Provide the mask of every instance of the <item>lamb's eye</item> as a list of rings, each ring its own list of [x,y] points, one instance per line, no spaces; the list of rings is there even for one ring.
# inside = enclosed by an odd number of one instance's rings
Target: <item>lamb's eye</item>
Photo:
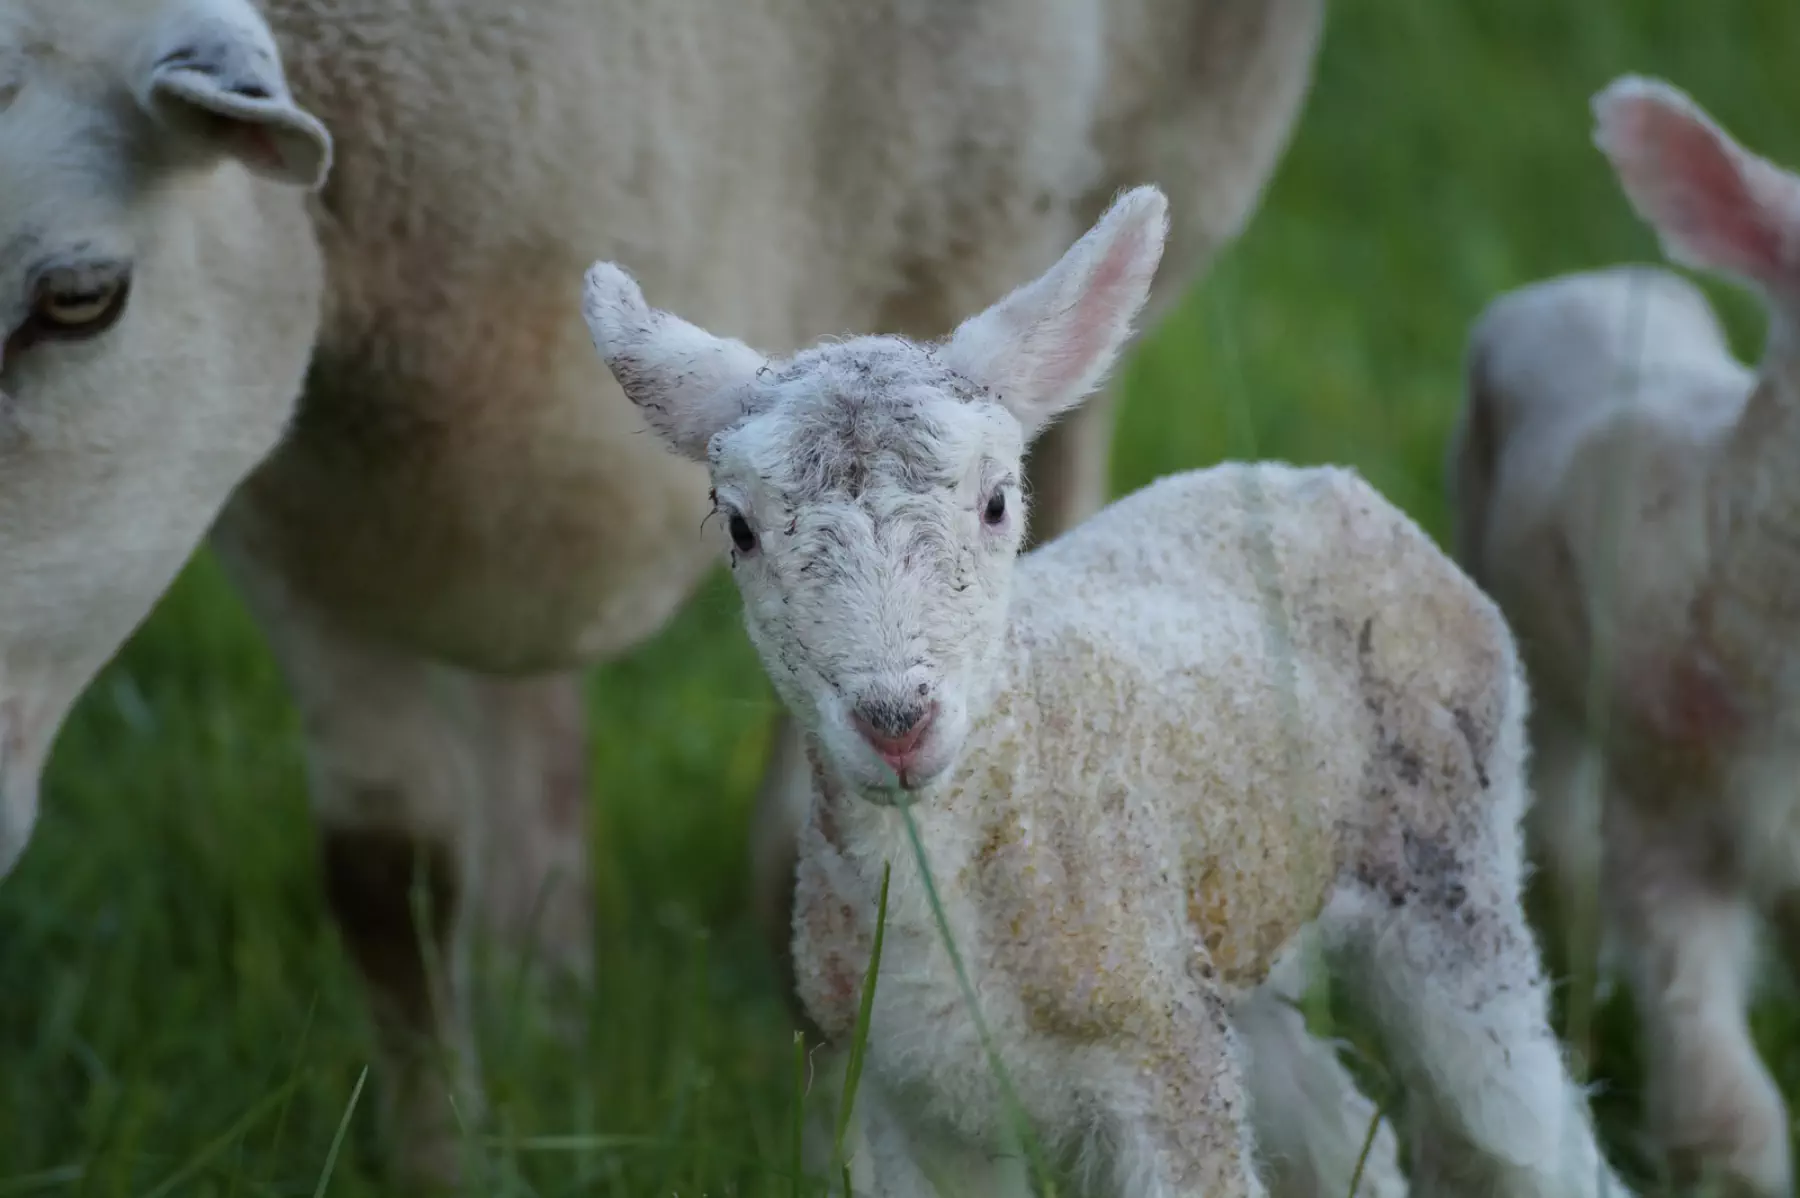
[[[129,291],[128,278],[122,274],[70,270],[56,272],[44,279],[38,288],[30,320],[30,333],[41,339],[79,340],[93,337],[111,327],[123,312]]]
[[[747,521],[740,513],[733,512],[728,519],[728,531],[734,545],[740,553],[749,554],[757,548],[757,538]]]
[[[983,510],[983,518],[985,523],[990,526],[996,526],[1004,521],[1006,514],[1006,504],[1005,493],[1003,489],[997,489],[988,499]]]

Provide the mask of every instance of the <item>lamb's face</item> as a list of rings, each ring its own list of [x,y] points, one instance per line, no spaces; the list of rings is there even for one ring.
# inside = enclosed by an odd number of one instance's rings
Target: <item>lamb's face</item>
[[[942,344],[927,346],[887,336],[821,346],[781,363],[649,306],[634,281],[611,263],[596,264],[587,275],[583,307],[597,347],[620,386],[672,448],[711,466],[718,528],[743,595],[748,628],[779,692],[845,782],[871,801],[888,802],[941,776],[957,760],[1003,636],[1010,572],[1024,526],[1020,460],[1027,438],[1098,385],[1123,344],[1148,291],[1166,231],[1166,204],[1154,188],[1130,191],[1044,275],[966,322]]]
[[[746,626],[778,691],[848,784],[874,799],[926,786],[956,761],[1004,630],[1012,566],[1024,527],[1020,424],[1006,409],[922,347],[894,339],[871,338],[811,351],[755,383],[748,398],[759,413],[712,439],[715,527],[743,596]]]
[[[285,230],[250,207],[256,185],[230,158],[235,155],[277,177],[321,169],[324,132],[290,105],[260,19],[224,0],[22,0],[0,12],[0,875],[24,848],[34,818],[37,778],[58,725],[80,689],[148,611],[199,541],[232,488],[278,438],[303,373],[320,289],[315,262],[290,254],[275,260],[304,225]],[[223,85],[261,87],[265,97],[208,96]]]

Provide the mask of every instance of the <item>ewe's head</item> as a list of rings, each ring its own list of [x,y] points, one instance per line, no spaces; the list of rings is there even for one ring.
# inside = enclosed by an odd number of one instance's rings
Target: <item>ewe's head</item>
[[[1594,96],[1595,142],[1610,161],[1633,208],[1659,235],[1665,253],[1675,262],[1698,269],[1729,274],[1755,286],[1784,313],[1789,324],[1800,317],[1800,178],[1741,147],[1683,92],[1659,80],[1624,75]],[[1793,337],[1779,322],[1770,331],[1778,337]]]
[[[303,195],[325,172],[330,145],[324,130],[291,102],[268,29],[247,0],[9,0],[0,7],[0,875],[23,847],[35,814],[36,778],[55,731],[74,696],[147,611],[191,552],[232,488],[278,439],[302,377],[318,315],[321,271],[306,226]]]
[[[960,750],[1004,630],[1011,571],[1025,525],[1021,459],[1027,440],[1098,385],[1123,345],[1148,292],[1166,231],[1166,202],[1146,186],[1126,194],[1053,268],[932,346],[893,337],[867,337],[821,345],[779,362],[648,306],[635,282],[612,264],[597,264],[587,275],[584,310],[597,347],[625,392],[672,447],[711,466],[717,525],[743,596],[747,628],[779,692],[847,783],[866,796],[887,802],[942,775]]]

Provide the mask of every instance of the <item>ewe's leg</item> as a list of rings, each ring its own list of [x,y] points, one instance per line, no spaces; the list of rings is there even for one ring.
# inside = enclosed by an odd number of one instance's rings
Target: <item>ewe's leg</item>
[[[459,1126],[478,1117],[477,1066],[466,1010],[469,915],[484,912],[502,932],[522,931],[539,905],[559,959],[567,960],[585,946],[579,758],[568,750],[578,729],[578,698],[567,682],[487,684],[343,633],[293,597],[248,551],[228,516],[216,544],[264,628],[301,711],[327,900],[350,955],[369,986],[400,1173],[409,1178],[451,1180],[457,1175]],[[567,866],[572,877],[540,903],[535,872]],[[499,886],[482,887],[490,866]],[[505,857],[492,862],[489,846]]]
[[[793,925],[792,921],[798,834],[811,796],[811,774],[798,724],[784,710],[778,718],[772,750],[752,818],[750,853],[751,898],[754,917],[775,962],[781,993],[797,1023],[810,1034],[814,1031],[796,1000],[792,956]]]
[[[1617,921],[1643,1033],[1647,1119],[1678,1178],[1689,1179],[1709,1175],[1729,1180],[1737,1191],[1769,1196],[1790,1194],[1793,1183],[1785,1106],[1751,1039],[1746,1019],[1752,950],[1752,917],[1743,900],[1716,875],[1705,831],[1655,825],[1623,802],[1608,806],[1608,900]]]
[[[464,684],[472,698],[475,743],[486,771],[480,816],[481,892],[479,898],[482,927],[508,950],[573,976],[585,978],[592,963],[592,896],[588,868],[588,824],[589,776],[585,702],[579,674],[517,680],[468,677]]]
[[[1257,1148],[1273,1198],[1345,1198],[1378,1109],[1357,1087],[1332,1046],[1311,1034],[1294,1004],[1305,990],[1302,953],[1289,951],[1266,982],[1234,1005],[1233,1022],[1244,1043],[1247,1087]],[[1357,1189],[1357,1198],[1404,1198],[1408,1187],[1399,1166],[1397,1142],[1390,1121],[1382,1117]]]
[[[1026,464],[1028,493],[1030,497],[1029,536],[1032,545],[1048,542],[1081,522],[1105,505],[1109,492],[1111,446],[1118,405],[1115,386],[1102,390],[1051,426],[1031,445]]]

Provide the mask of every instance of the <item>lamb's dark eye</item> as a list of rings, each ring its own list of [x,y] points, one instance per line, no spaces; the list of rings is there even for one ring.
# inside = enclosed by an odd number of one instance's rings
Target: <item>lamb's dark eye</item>
[[[754,551],[757,546],[757,538],[747,521],[741,514],[734,512],[729,516],[728,527],[729,534],[738,551],[743,554],[748,554]]]
[[[990,526],[996,526],[1004,521],[1006,513],[1006,506],[1005,493],[1003,489],[997,489],[988,499],[983,510],[983,518],[985,523]]]

